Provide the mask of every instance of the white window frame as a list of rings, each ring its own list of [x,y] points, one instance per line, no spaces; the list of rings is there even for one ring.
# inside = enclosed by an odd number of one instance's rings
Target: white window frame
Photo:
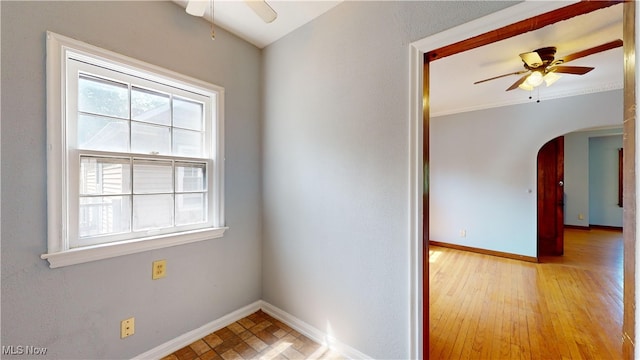
[[[224,215],[224,88],[103,49],[51,32],[47,32],[47,61],[46,65],[47,79],[47,175],[48,251],[40,257],[49,261],[49,266],[53,268],[87,262],[172,246],[222,237],[226,229]],[[78,191],[70,188],[70,184],[77,184],[77,179],[70,179],[71,170],[78,167],[70,159],[78,152],[67,145],[67,136],[76,136],[69,133],[67,118],[67,72],[70,66],[69,60],[79,60],[98,66],[161,83],[198,94],[212,95],[214,114],[210,114],[215,120],[206,122],[207,126],[213,124],[207,167],[208,189],[212,197],[208,209],[208,217],[211,221],[205,229],[190,230],[158,235],[150,235],[128,240],[70,248],[70,234],[77,234],[77,224],[71,224],[70,211],[77,211]]]

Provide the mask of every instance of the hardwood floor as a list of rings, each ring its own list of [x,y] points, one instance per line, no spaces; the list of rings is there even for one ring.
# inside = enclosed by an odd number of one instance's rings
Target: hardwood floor
[[[429,246],[429,359],[622,359],[623,269],[623,245],[621,232],[602,230],[582,230],[566,229],[565,234],[565,255],[561,257],[545,257],[537,264],[433,246]]]

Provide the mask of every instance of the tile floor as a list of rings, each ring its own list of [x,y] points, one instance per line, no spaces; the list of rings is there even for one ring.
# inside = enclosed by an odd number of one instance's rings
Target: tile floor
[[[315,342],[278,320],[260,310],[224,328],[214,332],[195,342],[163,358],[162,360],[205,360],[218,359],[231,360],[254,359],[274,360],[299,359],[344,359],[344,357]]]

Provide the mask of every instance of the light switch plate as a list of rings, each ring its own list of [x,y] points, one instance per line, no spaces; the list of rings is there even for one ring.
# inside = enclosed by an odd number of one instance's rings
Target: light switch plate
[[[123,339],[134,334],[135,330],[134,323],[134,317],[132,317],[121,321],[121,339]]]

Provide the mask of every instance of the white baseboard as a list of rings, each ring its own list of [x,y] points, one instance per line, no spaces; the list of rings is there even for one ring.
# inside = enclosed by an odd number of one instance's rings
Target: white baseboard
[[[182,335],[156,347],[144,353],[133,358],[135,359],[160,359],[198,340],[213,332],[223,328],[261,309],[262,300],[259,300],[233,312],[217,319],[198,328]]]
[[[272,317],[281,321],[300,333],[306,336],[312,340],[336,352],[349,359],[372,359],[372,358],[345,344],[290,314],[262,300],[255,302],[182,335],[133,358],[136,359],[160,359],[200,339],[213,332],[223,328],[261,309]]]
[[[264,301],[261,301],[261,307],[264,312],[277,319],[283,322],[295,330],[311,339],[312,340],[336,352],[349,359],[372,359],[372,358],[332,337],[328,334],[314,327],[292,315]]]

